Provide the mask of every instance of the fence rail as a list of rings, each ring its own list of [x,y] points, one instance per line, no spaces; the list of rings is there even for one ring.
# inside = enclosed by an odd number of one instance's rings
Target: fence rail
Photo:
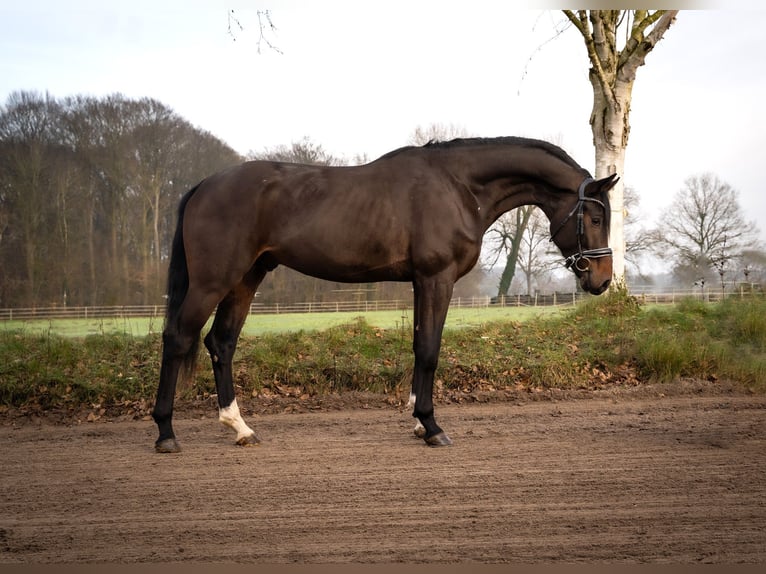
[[[143,318],[164,317],[165,305],[137,305],[135,306],[106,306],[72,307],[59,306],[30,308],[0,309],[0,321],[62,319],[94,319],[139,317]],[[288,304],[271,304],[253,303],[250,308],[250,314],[267,314],[390,311],[412,309],[412,300],[382,300],[372,301],[308,302]],[[483,297],[455,298],[451,301],[450,308],[521,307],[568,306],[590,296],[583,293],[550,293],[552,294],[518,295],[502,297]],[[726,297],[764,297],[763,291],[742,289],[738,291],[724,292],[712,290],[702,291],[698,289],[660,292],[630,292],[644,303],[669,304],[691,297],[710,302],[717,302]]]

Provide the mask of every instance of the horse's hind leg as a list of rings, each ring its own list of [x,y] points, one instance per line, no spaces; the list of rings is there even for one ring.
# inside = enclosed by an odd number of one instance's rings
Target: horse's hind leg
[[[155,451],[163,453],[175,453],[181,450],[172,427],[172,412],[177,379],[185,356],[191,349],[194,343],[192,339],[183,336],[176,332],[169,332],[167,328],[163,334],[163,345],[160,374],[160,379],[154,408],[152,414],[154,420],[158,427],[159,435],[155,443]]]
[[[256,264],[238,285],[233,288],[219,304],[212,327],[204,341],[211,358],[216,384],[219,409],[219,421],[237,432],[236,443],[243,446],[258,444],[260,441],[253,430],[247,425],[241,416],[235,395],[232,370],[232,362],[239,335],[249,311],[250,304],[258,286],[268,271]]]
[[[185,364],[187,372],[191,373],[196,360],[199,335],[215,304],[210,300],[206,303],[204,298],[196,296],[194,290],[189,290],[178,312],[165,326],[163,333],[163,343],[159,385],[152,415],[158,427],[159,436],[155,443],[155,451],[163,453],[175,453],[181,450],[174,433],[172,426],[173,405],[177,381],[181,367]]]
[[[426,435],[426,430],[420,420],[416,418],[416,423],[413,431],[414,435],[418,438],[424,439]],[[410,392],[409,399],[407,405],[410,408],[414,409],[416,402],[417,395],[414,386]]]

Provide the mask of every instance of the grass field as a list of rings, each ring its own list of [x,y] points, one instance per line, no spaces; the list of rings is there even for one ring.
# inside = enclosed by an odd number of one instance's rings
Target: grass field
[[[408,310],[356,312],[301,313],[250,315],[245,324],[242,335],[246,336],[304,331],[320,331],[350,323],[362,316],[369,325],[384,329],[411,328],[413,310]],[[163,319],[149,318],[69,319],[59,319],[0,322],[0,331],[17,331],[30,335],[45,334],[77,338],[105,334],[121,334],[140,336],[162,332]],[[446,328],[476,327],[495,321],[525,321],[536,317],[553,316],[561,312],[562,308],[556,307],[491,307],[487,308],[456,308],[449,311]],[[205,329],[209,328],[212,318]]]

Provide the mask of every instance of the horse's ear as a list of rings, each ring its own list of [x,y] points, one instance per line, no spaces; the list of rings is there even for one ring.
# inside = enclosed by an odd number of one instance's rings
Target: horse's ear
[[[598,180],[587,186],[585,194],[591,196],[607,192],[614,187],[619,180],[619,178],[616,173]]]

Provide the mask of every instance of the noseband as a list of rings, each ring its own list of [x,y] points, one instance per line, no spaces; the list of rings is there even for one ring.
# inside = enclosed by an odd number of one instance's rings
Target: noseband
[[[604,210],[606,216],[606,206],[598,199],[587,197],[584,194],[586,186],[595,180],[593,178],[587,177],[580,185],[578,189],[578,202],[560,224],[552,234],[550,241],[552,241],[557,234],[574,214],[577,213],[577,241],[578,251],[575,253],[565,258],[565,267],[582,272],[588,271],[590,264],[590,259],[612,256],[612,249],[608,247],[602,248],[582,250],[581,240],[584,235],[583,208],[586,201],[592,202],[601,206]],[[585,261],[584,265],[579,262]]]

